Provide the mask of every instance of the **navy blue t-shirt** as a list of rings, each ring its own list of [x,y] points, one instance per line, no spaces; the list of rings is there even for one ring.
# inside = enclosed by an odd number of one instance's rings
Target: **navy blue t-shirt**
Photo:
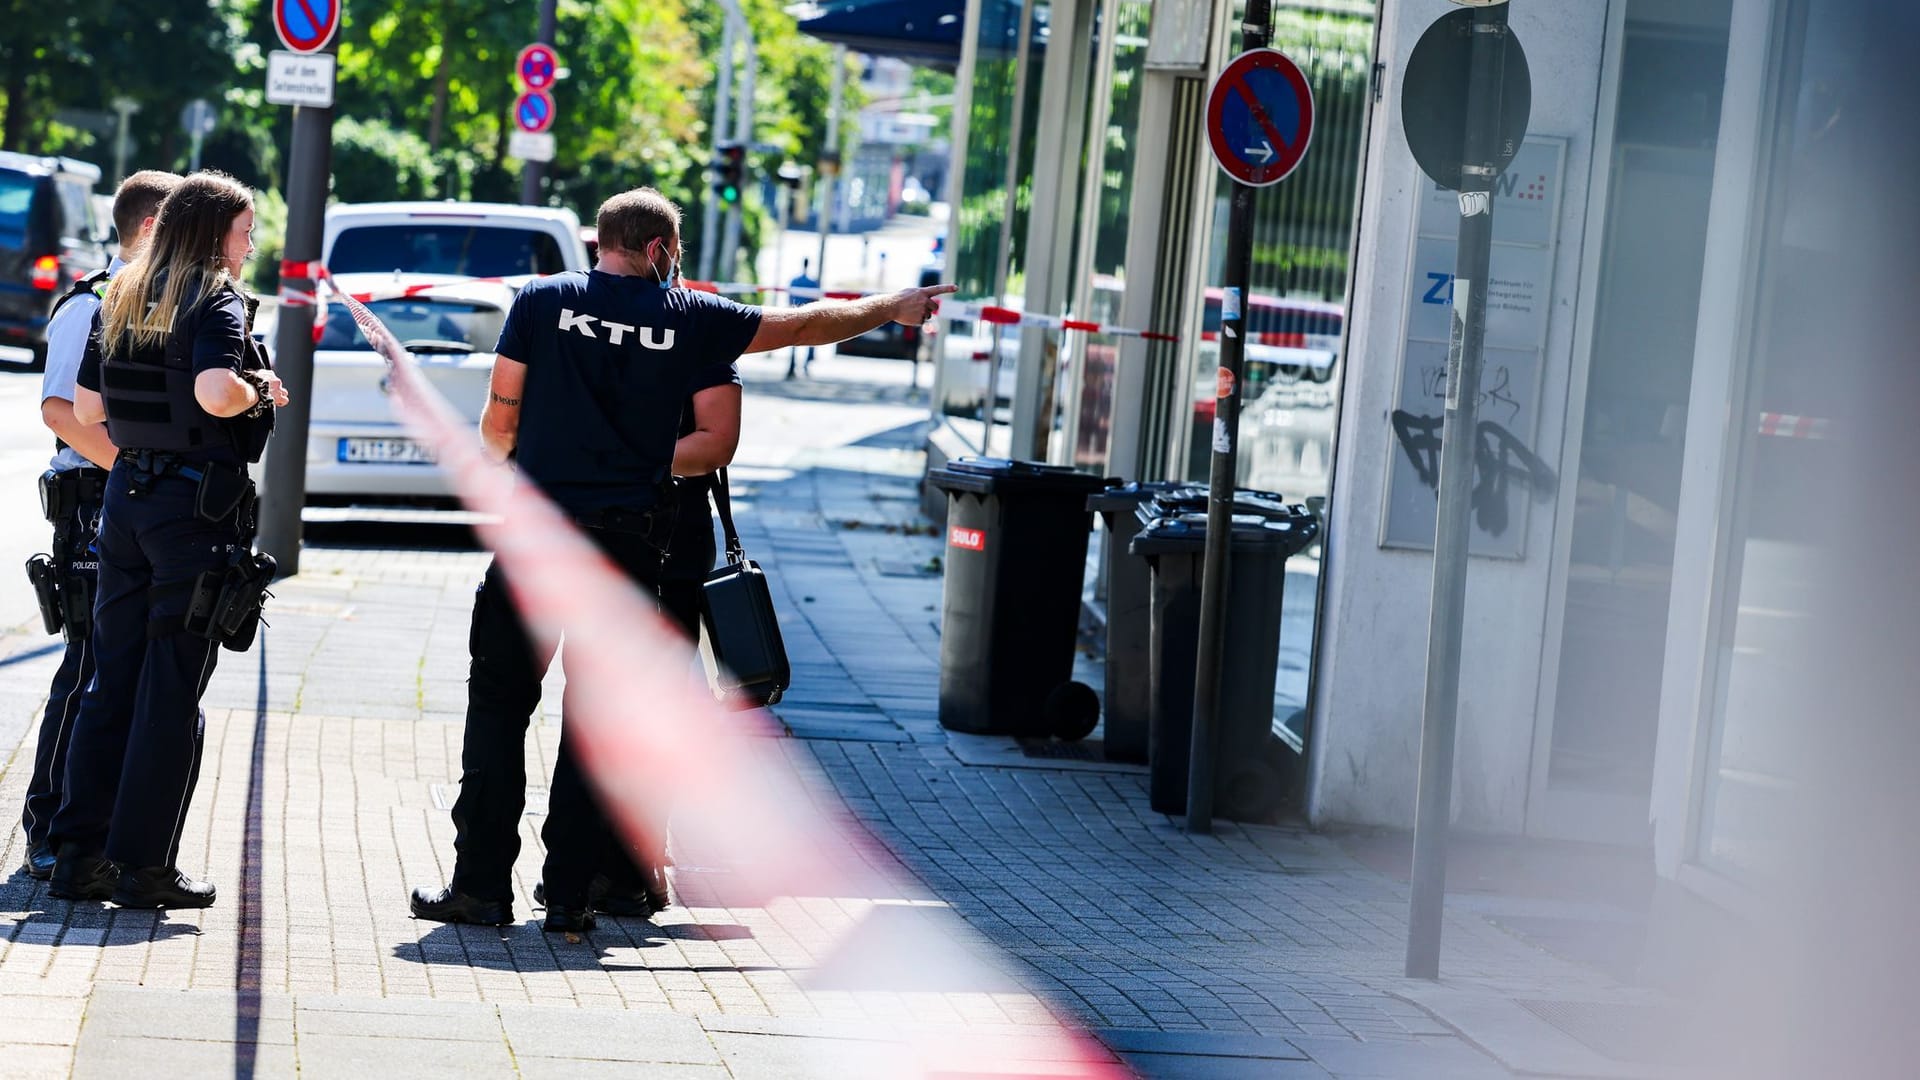
[[[533,281],[522,289],[509,312],[495,352],[528,367],[515,455],[522,471],[562,506],[575,514],[615,507],[643,508],[652,505],[671,471],[673,453],[691,393],[740,380],[733,365],[758,332],[760,311],[714,295],[682,289],[664,290],[652,279],[595,272],[566,272]]]

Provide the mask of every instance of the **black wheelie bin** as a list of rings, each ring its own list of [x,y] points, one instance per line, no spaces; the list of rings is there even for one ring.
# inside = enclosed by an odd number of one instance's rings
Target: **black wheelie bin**
[[[1183,482],[1126,483],[1089,495],[1086,508],[1101,515],[1109,536],[1103,561],[1107,612],[1103,746],[1107,760],[1143,764],[1147,762],[1151,688],[1151,581],[1147,561],[1130,553],[1131,540],[1154,515],[1146,507],[1162,496],[1189,496],[1197,490],[1204,506],[1205,490]]]
[[[949,494],[944,574],[939,719],[945,728],[966,733],[1041,736],[1051,734],[1046,705],[1049,695],[1070,681],[1078,627],[1091,515],[1086,506],[1087,495],[1108,485],[1107,479],[1068,468],[1003,459],[961,458],[928,473],[928,483]]]
[[[1234,514],[1229,596],[1226,609],[1223,678],[1219,699],[1215,814],[1234,820],[1259,821],[1272,818],[1283,795],[1272,724],[1286,560],[1312,543],[1318,524],[1305,506],[1297,506],[1285,521],[1256,514]],[[1153,520],[1134,539],[1130,549],[1150,562],[1152,579],[1152,631],[1149,794],[1154,811],[1180,815],[1186,812],[1207,517],[1203,514],[1182,514]]]

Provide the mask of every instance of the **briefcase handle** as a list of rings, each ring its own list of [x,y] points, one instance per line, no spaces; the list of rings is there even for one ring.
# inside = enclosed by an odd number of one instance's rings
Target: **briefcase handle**
[[[729,564],[738,565],[746,563],[746,554],[732,517],[727,469],[723,466],[714,473],[711,487],[714,497],[714,504],[721,522],[726,542],[725,550]]]

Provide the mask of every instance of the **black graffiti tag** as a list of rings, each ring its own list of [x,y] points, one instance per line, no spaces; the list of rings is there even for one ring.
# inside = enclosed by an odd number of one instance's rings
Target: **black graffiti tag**
[[[1475,477],[1471,498],[1476,525],[1492,536],[1503,536],[1510,525],[1509,495],[1515,483],[1528,490],[1536,501],[1545,502],[1557,488],[1557,477],[1553,470],[1505,427],[1490,420],[1478,423],[1475,453]],[[1422,484],[1437,492],[1443,421],[1441,416],[1419,415],[1396,409],[1390,416],[1396,437]]]

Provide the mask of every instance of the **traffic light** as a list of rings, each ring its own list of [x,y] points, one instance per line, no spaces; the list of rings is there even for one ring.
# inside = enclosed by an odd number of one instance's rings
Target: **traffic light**
[[[713,177],[713,190],[723,204],[729,207],[739,204],[743,190],[746,147],[738,143],[723,143],[718,145],[711,166]]]

